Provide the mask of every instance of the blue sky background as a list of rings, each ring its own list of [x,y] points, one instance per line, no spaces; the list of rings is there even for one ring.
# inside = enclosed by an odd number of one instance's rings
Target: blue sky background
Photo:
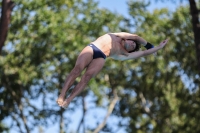
[[[99,7],[102,8],[106,8],[110,10],[121,14],[125,16],[128,16],[128,5],[126,3],[130,0],[94,0],[99,2]],[[170,8],[170,10],[175,11],[176,7],[182,4],[187,4],[187,1],[185,0],[182,1],[184,2],[179,2],[182,0],[173,0],[176,2],[164,2],[166,3],[161,2],[158,0],[151,0],[152,4],[148,8],[150,12],[154,10],[155,9],[166,8]],[[141,1],[143,0],[139,0],[137,1]],[[144,0],[147,1],[149,0]],[[159,2],[154,2],[157,1]]]
[[[127,1],[129,0],[94,0],[99,2],[99,8],[106,8],[112,11],[120,14],[126,17],[128,17],[128,8]],[[165,4],[161,2],[155,2],[155,0],[152,0],[152,4],[150,6],[148,10],[151,12],[152,11],[155,9],[165,8],[169,8],[169,6],[172,11],[175,11],[176,7],[182,4],[188,4],[186,1],[182,3],[178,0],[174,3],[170,2],[165,3]],[[92,125],[91,120],[95,118],[93,118],[95,114],[98,114],[98,116],[95,116],[99,119],[103,119],[106,113],[105,110],[101,109],[96,109],[92,111],[94,112],[87,112],[86,116],[85,121],[90,121],[90,122]],[[70,116],[74,119],[70,125],[70,129],[72,129],[76,130],[82,116],[81,110],[78,111],[74,113],[74,115]],[[46,133],[55,133],[59,132],[59,126],[56,124],[46,129],[43,126],[43,132]],[[111,116],[109,119],[112,119],[112,123],[109,123],[114,125],[120,120],[116,118]],[[117,133],[125,133],[124,129],[119,129]],[[88,105],[90,102],[91,98],[86,99]],[[35,129],[34,133],[38,133],[38,129],[39,128]],[[12,130],[11,129],[11,133],[17,133],[16,131]],[[66,114],[68,116],[72,114]],[[5,121],[8,122],[12,120],[10,120]],[[128,120],[122,120],[126,122]],[[70,106],[73,106],[71,103]],[[91,106],[93,105],[89,105],[87,106]],[[95,122],[92,123],[95,124]],[[96,126],[94,125],[93,125],[94,127]]]

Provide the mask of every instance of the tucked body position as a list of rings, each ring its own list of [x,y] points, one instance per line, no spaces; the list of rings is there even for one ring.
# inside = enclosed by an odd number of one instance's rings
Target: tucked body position
[[[167,39],[163,41],[157,46],[156,47],[141,37],[135,34],[128,33],[124,32],[121,32],[117,33],[109,33],[102,36],[98,38],[85,47],[80,53],[77,59],[74,67],[71,71],[67,77],[63,87],[59,96],[57,100],[58,105],[64,108],[66,108],[75,97],[82,92],[90,80],[90,79],[94,77],[100,72],[103,67],[105,63],[106,58],[110,57],[117,60],[123,61],[127,60],[134,59],[145,56],[155,53],[166,45],[168,41]],[[67,92],[74,82],[77,77],[80,76],[81,72],[85,69],[87,69],[81,78],[80,82],[74,87],[70,95],[65,99],[66,92]],[[139,51],[140,45],[144,46],[148,50],[140,51]]]

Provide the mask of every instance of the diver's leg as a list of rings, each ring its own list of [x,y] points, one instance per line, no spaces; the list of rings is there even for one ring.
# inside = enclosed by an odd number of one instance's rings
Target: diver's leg
[[[65,95],[68,90],[74,82],[75,80],[88,65],[92,60],[93,58],[93,49],[90,47],[88,46],[84,48],[79,55],[77,59],[76,63],[74,67],[67,77],[63,87],[59,96],[57,100],[57,103],[61,106],[65,98]]]
[[[90,80],[92,78],[98,74],[103,67],[105,63],[105,59],[101,58],[96,58],[98,59],[93,59],[92,61],[87,68],[86,72],[84,74],[81,79],[81,80],[76,86],[73,90],[69,97],[66,99],[65,100],[62,105],[63,108],[66,108],[69,104],[74,98],[75,97],[83,91],[83,90],[86,86]]]

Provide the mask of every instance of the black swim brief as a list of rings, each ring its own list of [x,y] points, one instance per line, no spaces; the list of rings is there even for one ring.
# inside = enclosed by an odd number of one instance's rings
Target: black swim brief
[[[106,55],[98,48],[93,44],[89,44],[88,46],[92,47],[93,51],[93,59],[99,58],[103,58],[106,59]]]

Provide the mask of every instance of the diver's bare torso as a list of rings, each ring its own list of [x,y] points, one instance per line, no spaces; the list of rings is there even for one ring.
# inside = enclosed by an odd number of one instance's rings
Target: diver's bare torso
[[[116,55],[120,55],[123,54],[123,50],[121,49],[125,49],[123,47],[124,40],[121,38],[111,33],[110,34],[106,34],[98,38],[93,42],[90,42],[93,44],[97,47],[108,57],[116,58],[118,56]]]

